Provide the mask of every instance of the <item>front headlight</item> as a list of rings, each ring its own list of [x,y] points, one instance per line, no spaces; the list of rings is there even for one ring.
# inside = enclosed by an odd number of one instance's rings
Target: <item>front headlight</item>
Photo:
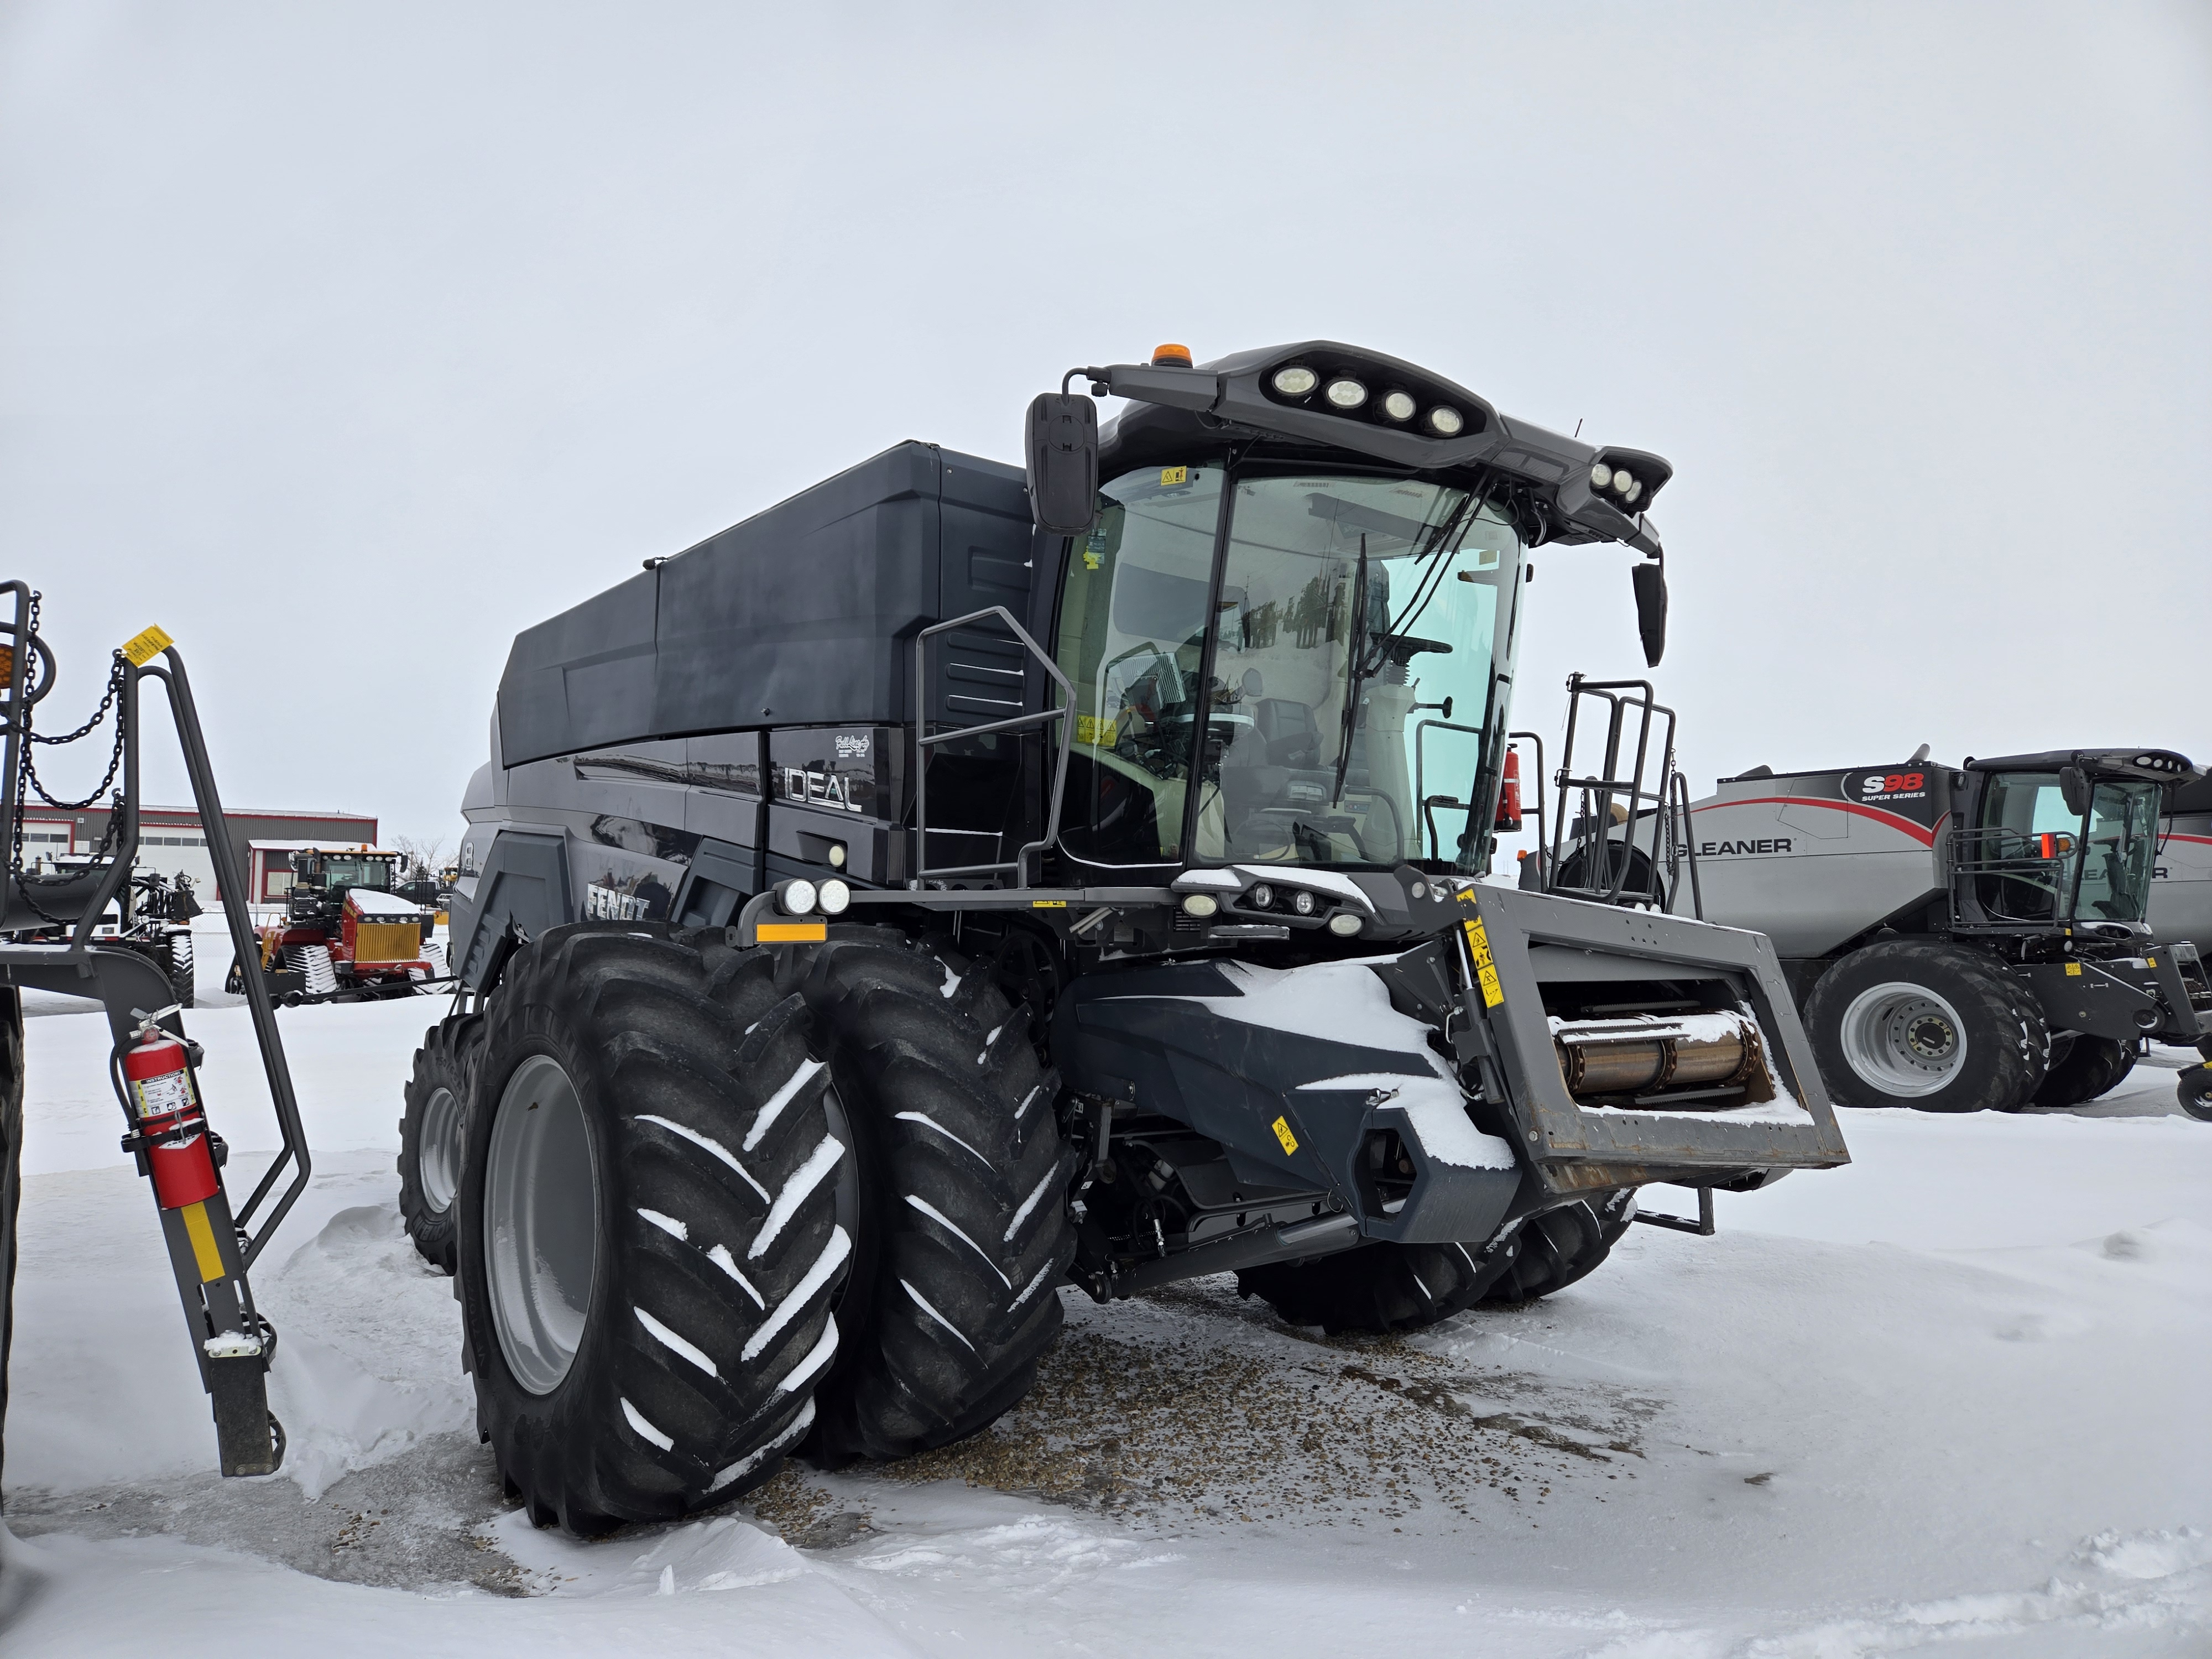
[[[829,916],[841,915],[848,908],[851,900],[851,890],[847,883],[836,878],[831,878],[820,882],[816,891],[816,902],[823,915]]]
[[[1440,405],[1431,410],[1427,417],[1431,430],[1439,435],[1447,438],[1458,435],[1463,428],[1464,421],[1459,411],[1449,406]]]
[[[1318,376],[1314,370],[1303,365],[1291,365],[1278,370],[1273,378],[1273,387],[1278,394],[1288,398],[1302,398],[1310,393],[1318,383]]]
[[[783,883],[777,890],[777,905],[783,914],[790,915],[805,915],[813,913],[817,896],[814,884],[804,878],[794,878]]]
[[[1364,404],[1368,396],[1368,390],[1364,384],[1354,379],[1346,376],[1331,380],[1326,387],[1325,395],[1330,404],[1338,409],[1345,410],[1355,410]]]

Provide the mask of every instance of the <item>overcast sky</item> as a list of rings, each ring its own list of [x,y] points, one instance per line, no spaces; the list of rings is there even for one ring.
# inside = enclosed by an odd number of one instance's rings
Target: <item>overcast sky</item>
[[[45,724],[89,710],[110,646],[159,621],[191,665],[227,800],[374,812],[386,833],[451,836],[512,635],[636,569],[903,437],[1015,460],[1023,406],[1073,363],[1139,358],[1162,339],[1209,355],[1318,336],[1368,344],[1430,367],[1528,420],[1667,454],[1678,471],[1660,507],[1674,606],[1661,689],[1680,708],[1692,787],[1757,763],[1808,768],[2081,744],[2160,743],[2212,759],[2207,518],[2212,507],[2212,6],[2170,4],[878,7],[12,3],[0,7],[0,570],[40,586],[64,672]],[[1640,672],[1624,550],[1540,552],[1516,724],[1554,729],[1567,672]],[[185,799],[180,767],[149,767],[155,797]]]

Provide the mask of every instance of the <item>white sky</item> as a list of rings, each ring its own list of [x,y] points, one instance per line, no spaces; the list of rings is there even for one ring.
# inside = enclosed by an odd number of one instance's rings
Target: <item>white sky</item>
[[[110,646],[158,620],[185,651],[228,800],[372,811],[395,834],[450,835],[514,632],[902,437],[1015,459],[1023,405],[1073,363],[1137,358],[1166,338],[1208,355],[1307,337],[1360,342],[1431,367],[1528,420],[1668,455],[1678,473],[1656,513],[1668,544],[1674,629],[1660,689],[1680,710],[1692,787],[1752,764],[1838,765],[2084,744],[2166,744],[2208,760],[2206,514],[2212,512],[2212,8],[2203,4],[1206,7],[264,6],[12,3],[0,9],[0,563],[40,586],[65,673],[46,724],[90,708]],[[1639,673],[1624,550],[1543,552],[1516,724],[1555,729],[1566,672]],[[150,793],[183,799],[181,769],[158,758]]]

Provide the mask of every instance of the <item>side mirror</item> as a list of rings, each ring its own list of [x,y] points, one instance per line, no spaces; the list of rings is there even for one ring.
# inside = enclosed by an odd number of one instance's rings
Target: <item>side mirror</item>
[[[1638,564],[1632,572],[1638,615],[1639,634],[1648,667],[1656,667],[1662,660],[1666,643],[1668,596],[1662,562],[1650,562]]]
[[[1034,523],[1048,534],[1085,536],[1093,526],[1098,481],[1097,413],[1095,404],[1085,396],[1048,393],[1038,396],[1029,408],[1024,453]]]
[[[2059,769],[2058,779],[2062,797],[2069,813],[2078,819],[2087,813],[2091,806],[2092,793],[2089,784],[2077,768],[2065,765]]]

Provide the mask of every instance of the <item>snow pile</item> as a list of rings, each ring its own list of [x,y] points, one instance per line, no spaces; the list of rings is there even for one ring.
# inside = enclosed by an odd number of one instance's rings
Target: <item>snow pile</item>
[[[1466,1101],[1457,1085],[1439,1079],[1389,1073],[1362,1073],[1325,1079],[1300,1085],[1299,1091],[1334,1090],[1369,1091],[1370,1106],[1391,1105],[1405,1111],[1424,1148],[1439,1162],[1466,1168],[1511,1169],[1517,1165],[1514,1147],[1504,1139],[1479,1130],[1468,1115]]]
[[[1363,960],[1316,963],[1285,970],[1232,960],[1217,964],[1237,990],[1237,996],[1191,998],[1223,1018],[1276,1030],[1327,1036],[1330,1041],[1419,1056],[1445,1081],[1452,1081],[1449,1068],[1427,1043],[1431,1027],[1393,1008],[1385,985]]]
[[[364,886],[347,889],[346,902],[358,916],[384,921],[410,920],[418,921],[427,912],[424,907],[386,890]]]

